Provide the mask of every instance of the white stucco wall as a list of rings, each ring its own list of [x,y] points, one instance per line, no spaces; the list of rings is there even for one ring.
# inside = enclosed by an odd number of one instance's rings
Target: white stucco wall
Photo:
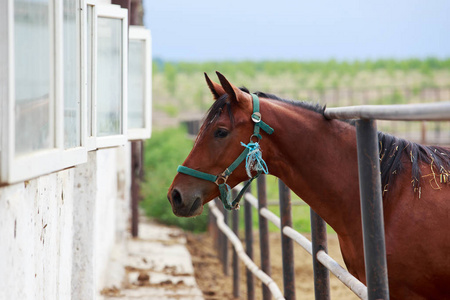
[[[98,0],[97,3],[97,5],[107,5],[111,4],[111,1],[109,0]]]
[[[103,286],[109,257],[114,246],[125,241],[130,213],[129,204],[130,174],[130,146],[104,149],[88,153],[88,162],[79,166],[16,184],[0,188],[0,299],[96,299]]]

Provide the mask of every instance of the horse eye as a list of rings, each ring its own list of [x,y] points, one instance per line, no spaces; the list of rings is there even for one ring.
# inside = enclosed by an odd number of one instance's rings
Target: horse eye
[[[218,128],[214,133],[214,137],[219,138],[224,138],[229,134],[228,130],[222,128]]]

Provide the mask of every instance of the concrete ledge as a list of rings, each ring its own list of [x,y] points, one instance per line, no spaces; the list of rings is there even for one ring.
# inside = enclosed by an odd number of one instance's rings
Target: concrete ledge
[[[101,293],[104,300],[114,299],[204,299],[202,293],[195,280],[191,256],[186,247],[186,239],[182,230],[177,228],[164,226],[142,218],[139,227],[139,238],[127,240],[127,253],[123,253],[121,260],[115,257],[109,269],[113,274],[126,274],[120,283],[112,275],[105,289]],[[121,268],[123,272],[118,271],[118,262]]]

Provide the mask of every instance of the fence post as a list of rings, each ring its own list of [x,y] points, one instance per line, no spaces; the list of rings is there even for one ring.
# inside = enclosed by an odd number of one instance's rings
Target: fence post
[[[260,248],[261,258],[261,270],[271,277],[270,253],[269,240],[268,220],[262,216],[258,212],[259,222]],[[266,175],[262,174],[257,180],[258,196],[259,205],[259,209],[263,208],[267,208],[266,178]],[[263,300],[271,300],[271,293],[268,287],[264,284],[262,284],[262,292]]]
[[[235,298],[239,298],[240,296],[240,288],[239,281],[240,277],[239,262],[239,258],[236,251],[234,247],[233,248],[232,264],[233,268],[233,297]],[[232,229],[235,235],[239,238],[239,210],[233,210],[232,215],[233,222],[232,225]],[[232,190],[233,199],[237,197],[237,193],[238,194],[236,190]]]
[[[280,208],[281,230],[282,255],[283,275],[284,295],[287,300],[295,299],[295,272],[294,267],[293,244],[293,240],[283,234],[283,228],[286,226],[292,227],[291,199],[290,192],[289,188],[279,179],[279,194]]]
[[[217,251],[218,249],[218,242],[219,238],[218,233],[219,230],[217,224],[215,216],[212,212],[210,207],[208,205],[208,232],[209,234],[212,238],[213,242],[213,246],[214,246]],[[215,199],[211,200],[215,202]]]
[[[139,219],[139,211],[140,189],[140,182],[142,179],[142,167],[143,159],[142,161],[143,145],[143,141],[132,141],[131,144],[131,207],[131,233],[133,237],[138,237]]]
[[[229,258],[228,243],[228,239],[224,232],[222,234],[223,238],[222,251],[223,256],[222,257],[223,271],[224,275],[228,276],[229,274]],[[229,224],[228,218],[229,212],[227,209],[223,208],[224,223],[228,226]]]
[[[218,235],[217,242],[217,248],[218,256],[222,263],[223,263],[223,249],[224,239],[224,235],[220,229],[218,227],[216,223]],[[222,204],[218,198],[215,198],[214,200],[217,207],[218,207],[219,211],[223,213],[223,209]],[[215,221],[217,221],[217,218],[215,218]]]
[[[314,271],[314,278],[315,300],[330,300],[330,295],[329,272],[327,268],[320,263],[317,259],[317,253],[319,250],[323,250],[328,254],[327,245],[327,241],[326,222],[312,209],[310,209],[311,224],[312,246],[313,269]]]
[[[369,300],[382,299],[389,299],[389,296],[384,229],[383,208],[378,147],[377,128],[375,120],[360,119],[356,121],[357,144],[361,206],[363,230],[364,252],[366,276]]]
[[[253,259],[253,236],[252,207],[250,203],[244,199],[244,210],[245,232],[246,253],[252,261]],[[254,285],[253,274],[247,268],[246,272],[247,284],[247,299],[251,300],[255,299]],[[249,187],[248,192],[252,191]]]

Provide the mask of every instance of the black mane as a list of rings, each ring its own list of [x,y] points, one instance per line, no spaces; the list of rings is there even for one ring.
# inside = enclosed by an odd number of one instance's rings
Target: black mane
[[[393,185],[397,176],[404,168],[404,157],[408,158],[412,165],[411,183],[414,191],[418,193],[419,197],[421,192],[420,187],[422,174],[420,168],[421,163],[430,164],[430,174],[435,177],[430,178],[439,181],[439,174],[449,175],[450,167],[450,150],[442,147],[426,146],[399,138],[383,132],[378,132],[380,160],[381,178],[383,192],[383,196],[388,192],[389,186]],[[324,113],[326,106],[322,106],[318,104],[314,104],[307,102],[282,99],[274,95],[261,92],[254,93],[260,97],[282,102],[313,111],[325,117]],[[225,94],[215,101],[209,110],[204,121],[206,128],[221,114],[225,105],[230,105]],[[234,119],[230,109],[228,109],[230,118],[233,124]],[[249,93],[248,89],[241,87],[242,91]],[[349,120],[348,124],[355,124]]]
[[[419,194],[421,193],[420,186],[422,176],[420,168],[420,163],[430,164],[430,173],[424,175],[431,175],[430,180],[435,181],[433,186],[437,188],[440,180],[440,174],[448,176],[450,169],[450,150],[442,147],[432,146],[427,146],[405,140],[382,132],[378,132],[379,149],[380,157],[381,178],[383,191],[383,196],[389,189],[389,185],[393,185],[396,177],[404,168],[402,158],[406,157],[411,162],[412,166],[411,182],[413,190]]]

